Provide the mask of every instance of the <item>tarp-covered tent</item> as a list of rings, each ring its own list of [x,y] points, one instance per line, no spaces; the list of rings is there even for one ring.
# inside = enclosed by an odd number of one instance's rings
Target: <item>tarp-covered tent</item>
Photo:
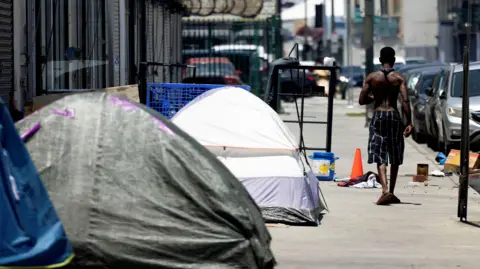
[[[103,93],[87,93],[68,96],[45,107],[18,124],[18,128],[23,132],[40,121],[42,128],[28,141],[27,146],[62,221],[77,257],[72,263],[76,265],[93,265],[110,268],[273,268],[274,258],[269,246],[271,238],[261,216],[261,212],[244,187],[226,167],[196,141],[154,111],[117,96]]]
[[[13,122],[5,105],[0,98],[0,268],[58,266],[66,265],[73,258],[73,252],[60,220],[44,186],[24,144],[17,132]]]
[[[208,91],[195,99],[182,109],[172,118],[173,122],[211,151],[222,161],[245,186],[261,209],[266,222],[306,225],[318,225],[320,212],[325,208],[319,198],[319,192],[318,181],[304,161],[299,155],[294,136],[275,111],[270,108],[267,104],[253,94],[239,88],[231,87],[225,87]]]

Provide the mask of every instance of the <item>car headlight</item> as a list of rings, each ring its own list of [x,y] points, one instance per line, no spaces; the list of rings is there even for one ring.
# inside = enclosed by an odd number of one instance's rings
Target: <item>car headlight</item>
[[[450,107],[449,106],[448,111],[449,116],[461,118],[462,116],[462,109]]]
[[[344,76],[340,76],[339,80],[342,82],[348,82],[348,78],[347,78]]]

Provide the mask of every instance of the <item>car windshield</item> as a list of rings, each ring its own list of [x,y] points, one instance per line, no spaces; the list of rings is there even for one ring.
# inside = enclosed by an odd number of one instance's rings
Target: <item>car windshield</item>
[[[221,63],[217,62],[211,62],[209,63],[205,63],[195,64],[196,68],[196,76],[210,76],[208,75],[217,76],[233,75],[235,74],[235,70],[233,64],[224,62]],[[189,69],[188,76],[191,77],[193,76],[193,69]]]
[[[480,69],[476,70],[470,70],[469,75],[469,84],[468,82],[469,90],[469,95],[470,97],[475,96],[480,96]],[[451,96],[454,97],[461,97],[464,95],[462,94],[463,88],[463,70],[462,72],[458,72],[453,75],[453,78],[451,88]]]

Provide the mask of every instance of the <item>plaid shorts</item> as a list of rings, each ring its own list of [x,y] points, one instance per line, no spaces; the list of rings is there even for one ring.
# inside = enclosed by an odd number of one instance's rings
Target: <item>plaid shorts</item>
[[[394,110],[392,111],[375,111],[369,127],[368,159],[368,163],[386,164],[390,163],[391,164],[401,165],[403,163],[404,151],[404,140],[403,133],[405,128],[403,124],[398,111]]]

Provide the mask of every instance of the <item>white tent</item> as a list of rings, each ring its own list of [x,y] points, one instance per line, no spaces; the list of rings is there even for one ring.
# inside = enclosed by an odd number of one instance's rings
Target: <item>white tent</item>
[[[272,156],[286,155],[295,156],[298,146],[295,137],[285,125],[276,112],[269,107],[265,102],[254,95],[240,88],[226,87],[208,91],[191,102],[176,114],[171,120],[183,129],[203,145],[211,150],[216,156],[231,157]]]
[[[324,208],[319,198],[318,180],[300,158],[295,137],[277,114],[263,101],[249,92],[239,88],[231,87],[225,87],[206,92],[194,100],[177,113],[172,119],[174,123],[198,141],[218,157],[244,185],[261,209],[265,221],[269,222],[295,224],[318,224],[320,211]]]

